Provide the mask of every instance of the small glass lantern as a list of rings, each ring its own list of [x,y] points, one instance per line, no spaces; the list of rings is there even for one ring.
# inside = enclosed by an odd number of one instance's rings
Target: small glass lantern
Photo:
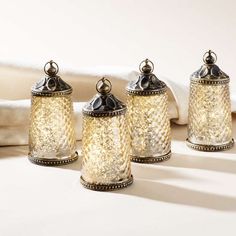
[[[231,108],[229,86],[230,77],[226,74],[215,64],[217,57],[215,53],[210,50],[203,55],[204,65],[197,71],[191,75],[189,109],[187,145],[190,147],[199,151],[217,151],[229,149],[233,146],[234,142],[232,135],[232,125]]]
[[[131,166],[129,154],[130,147],[129,142],[129,137],[127,129],[126,114],[126,106],[113,95],[110,93],[111,89],[111,84],[109,80],[103,78],[97,82],[96,88],[99,93],[88,103],[87,103],[83,109],[83,126],[82,149],[82,171],[81,182],[83,186],[91,190],[104,191],[114,190],[126,187],[132,184],[133,180],[131,173]]]
[[[44,165],[51,165],[49,166],[67,164],[77,160],[78,156],[76,149],[76,142],[73,117],[73,106],[71,98],[72,89],[71,86],[64,82],[57,74],[59,69],[57,63],[50,61],[44,65],[44,70],[47,75],[32,87],[31,113],[31,117],[29,135],[29,160],[35,164]],[[46,70],[48,64],[51,66]]]
[[[170,121],[168,114],[168,102],[167,87],[165,83],[157,78],[153,73],[154,65],[150,60],[146,59],[140,64],[139,68],[141,73],[138,77],[136,81],[131,81],[127,87],[127,101],[129,129],[131,138],[131,160],[140,163],[154,163],[163,161],[169,159],[171,155]]]

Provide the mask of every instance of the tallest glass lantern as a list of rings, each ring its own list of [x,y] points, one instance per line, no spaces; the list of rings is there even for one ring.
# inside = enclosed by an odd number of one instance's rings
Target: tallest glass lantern
[[[229,76],[225,73],[215,64],[217,57],[215,53],[210,50],[203,55],[204,65],[197,71],[191,75],[189,110],[188,134],[187,145],[192,148],[201,151],[218,151],[228,149],[232,147],[234,143],[232,136],[232,125],[231,108],[229,86]]]

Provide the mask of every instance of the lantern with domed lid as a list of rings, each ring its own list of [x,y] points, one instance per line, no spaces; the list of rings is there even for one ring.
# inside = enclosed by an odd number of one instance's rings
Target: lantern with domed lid
[[[110,93],[111,89],[111,84],[109,80],[103,78],[97,82],[96,86],[98,94],[89,102],[85,106],[83,109],[83,126],[82,149],[82,171],[81,182],[83,186],[91,190],[104,191],[114,190],[126,187],[133,183],[133,179],[131,172],[131,166],[129,154],[130,147],[129,142],[129,137],[127,128],[126,113],[126,106],[113,95]]]
[[[29,135],[29,158],[31,162],[41,165],[60,165],[67,164],[76,160],[78,157],[76,150],[76,142],[73,117],[73,106],[71,98],[72,88],[57,75],[59,70],[58,66],[55,62],[51,61],[46,63],[44,69],[46,76],[32,87],[31,112],[31,117]],[[45,68],[49,65],[48,69]]]
[[[217,57],[215,53],[210,50],[203,55],[204,66],[203,64],[200,69],[191,75],[190,91],[188,123],[188,132],[187,145],[192,148],[201,151],[218,151],[228,149],[232,147],[234,143],[232,136],[232,125],[231,108],[229,86],[229,76],[225,73],[215,64]]]
[[[157,78],[153,73],[154,67],[153,63],[150,60],[146,59],[139,65],[140,73],[136,81],[132,81],[128,84],[127,91],[128,96],[127,101],[129,129],[131,140],[131,160],[135,162],[144,163],[151,163],[160,162],[169,159],[171,155],[170,123],[168,113],[168,102],[167,87],[165,83]]]

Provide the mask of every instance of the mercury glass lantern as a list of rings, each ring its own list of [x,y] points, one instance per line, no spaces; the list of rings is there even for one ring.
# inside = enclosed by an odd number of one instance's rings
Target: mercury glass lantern
[[[157,163],[169,159],[171,155],[171,147],[170,124],[168,113],[168,102],[167,87],[165,83],[157,78],[153,73],[154,65],[150,60],[146,59],[139,64],[140,73],[136,81],[131,81],[127,87],[127,102],[129,130],[131,139],[131,151],[130,153],[132,162],[145,163]]]
[[[31,114],[29,136],[29,160],[36,164],[53,166],[67,164],[77,160],[78,156],[76,149],[76,142],[73,115],[73,106],[71,96],[72,90],[71,86],[66,83],[57,74],[59,70],[58,66],[55,62],[51,61],[45,64],[44,69],[46,76],[32,87]]]
[[[229,86],[230,77],[225,73],[215,64],[217,57],[215,53],[210,50],[204,54],[203,58],[204,64],[201,68],[191,75],[190,90],[188,125],[188,132],[187,145],[192,148],[199,151],[211,151],[209,152],[224,150],[231,148],[234,143],[232,136],[232,125],[231,108]]]
[[[109,80],[103,78],[97,82],[96,88],[98,93],[95,95],[92,100],[85,105],[83,109],[83,125],[82,148],[82,169],[81,182],[84,187],[92,190],[103,191],[107,191],[119,189],[126,187],[132,184],[133,180],[131,173],[131,164],[129,154],[130,147],[129,142],[129,136],[127,128],[126,113],[126,106],[113,95],[110,93],[112,86]]]

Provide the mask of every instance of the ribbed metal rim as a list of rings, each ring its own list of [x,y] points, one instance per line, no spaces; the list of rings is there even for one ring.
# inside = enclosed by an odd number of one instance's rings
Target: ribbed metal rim
[[[72,93],[72,89],[67,90],[63,91],[53,92],[37,92],[37,91],[32,89],[31,92],[33,96],[37,96],[50,97],[59,96],[63,96],[68,95]]]
[[[131,156],[131,161],[133,162],[146,164],[157,163],[165,161],[169,159],[170,159],[171,155],[171,151],[170,151],[166,154],[161,156],[149,157],[145,157]]]
[[[80,181],[83,186],[88,189],[96,191],[112,191],[128,187],[129,186],[133,183],[133,176],[131,175],[132,176],[128,179],[124,181],[112,184],[95,184],[89,183],[84,180],[82,176],[80,177]]]
[[[74,155],[62,160],[60,159],[50,159],[34,157],[29,154],[28,155],[28,159],[33,163],[38,165],[49,166],[57,166],[69,164],[77,160],[78,158],[78,154],[76,151]]]
[[[234,145],[234,139],[233,139],[229,142],[225,144],[219,145],[209,145],[197,144],[193,143],[187,139],[186,138],[186,142],[187,146],[193,149],[198,151],[211,152],[215,152],[225,150],[227,150],[233,147]]]
[[[229,78],[221,79],[209,79],[191,78],[191,83],[207,85],[219,85],[228,84],[230,80]]]
[[[154,95],[161,94],[165,93],[167,91],[167,87],[161,88],[163,89],[153,90],[134,90],[127,87],[126,90],[127,93],[131,95],[146,96],[150,96]]]
[[[127,108],[125,107],[119,110],[109,111],[103,111],[101,112],[97,111],[93,111],[87,110],[83,108],[82,113],[83,111],[83,115],[94,117],[112,117],[116,116],[123,115],[126,113]]]

